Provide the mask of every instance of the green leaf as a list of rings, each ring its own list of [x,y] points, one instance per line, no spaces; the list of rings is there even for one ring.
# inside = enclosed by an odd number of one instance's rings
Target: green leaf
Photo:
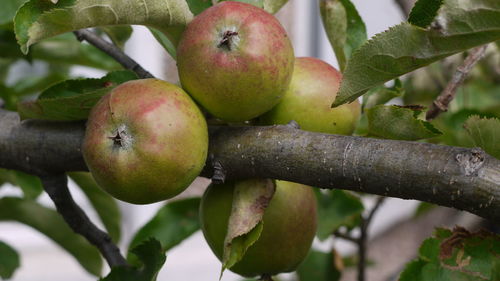
[[[153,238],[161,242],[163,251],[167,251],[177,245],[196,231],[200,229],[198,210],[200,202],[200,198],[189,198],[170,202],[162,207],[149,222],[146,223],[134,236],[128,248],[133,248],[142,243],[150,238]]]
[[[485,118],[483,119],[476,115],[471,117],[465,122],[464,126],[469,135],[472,139],[475,145],[480,147],[484,150],[489,154],[500,160],[500,119],[494,118],[489,119]]]
[[[442,229],[437,229],[433,237],[424,241],[419,251],[419,258],[409,263],[401,274],[399,281],[422,281],[430,280],[443,281],[452,280],[456,281],[496,280],[494,275],[498,269],[498,257],[500,253],[500,235],[489,233],[484,230],[472,233],[460,227],[456,227],[453,231]]]
[[[20,259],[18,254],[15,249],[10,246],[4,242],[0,241],[0,279],[10,279],[13,275],[15,271],[20,265]]]
[[[109,26],[101,27],[100,29],[105,32],[108,37],[110,38],[113,43],[121,49],[124,49],[125,44],[131,36],[133,31],[132,27],[128,25],[121,25],[119,26]]]
[[[206,9],[212,6],[212,1],[210,0],[186,0],[192,13],[195,15],[197,15],[204,11]]]
[[[348,0],[320,0],[320,12],[327,35],[336,55],[341,71],[345,69],[346,62],[354,51],[358,49],[367,39],[366,27],[362,19],[359,15],[354,5]]]
[[[263,8],[268,12],[272,14],[273,14],[279,11],[288,1],[289,0],[263,0]]]
[[[319,239],[323,241],[329,237],[341,226],[353,226],[361,214],[364,209],[363,205],[359,198],[345,191],[335,189],[324,193],[319,190],[315,190],[316,196],[318,200],[318,226],[317,235]]]
[[[34,59],[41,60],[52,63],[58,63],[67,65],[71,65],[75,64],[107,70],[115,70],[122,69],[121,65],[105,53],[93,46],[88,44],[83,44],[77,40],[73,34],[64,34],[48,39],[33,47],[29,55],[25,56],[20,50],[15,38],[15,32],[8,30],[0,30],[0,48],[2,51],[0,57],[7,58],[22,58],[30,61]]]
[[[435,137],[441,135],[441,132],[434,128],[431,123],[421,120],[417,118],[423,109],[419,107],[415,108],[410,107],[390,106],[379,105],[367,110],[368,128],[369,135],[375,136],[388,139],[409,140],[417,140]]]
[[[384,104],[394,98],[404,95],[405,91],[400,80],[396,79],[393,87],[378,86],[371,89],[367,92],[363,98],[363,102],[362,107],[365,109],[373,107],[377,105]]]
[[[284,6],[288,1],[289,0],[233,0],[231,1],[241,2],[253,5],[257,7],[261,8],[265,10],[269,13],[273,14],[279,11],[283,5]],[[220,0],[217,2],[223,2],[229,0]]]
[[[445,0],[430,28],[426,29],[407,23],[403,23],[375,36],[356,51],[348,62],[345,70],[341,87],[333,106],[337,106],[354,100],[373,87],[446,57],[489,42],[500,40],[500,2],[496,0]]]
[[[263,229],[263,218],[265,209],[272,198],[276,188],[272,180],[266,179],[248,179],[250,180],[239,181],[235,183],[231,212],[229,219],[227,233],[224,242],[224,247],[222,263],[222,273],[226,268],[230,268],[243,258],[248,248],[258,240]]]
[[[14,20],[16,33],[22,52],[27,53],[30,46],[44,39],[60,34],[84,28],[114,25],[143,25],[156,28],[166,34],[176,45],[185,26],[192,20],[193,16],[185,0],[171,0],[167,1],[161,0],[128,1],[116,0],[102,0],[97,3],[93,0],[61,0],[55,5],[47,1],[31,0],[20,8]]]
[[[16,96],[20,97],[32,94],[37,93],[49,87],[50,86],[63,81],[68,77],[64,75],[56,72],[52,72],[45,75],[32,75],[19,79],[12,87],[13,91],[15,92]]]
[[[56,243],[63,248],[70,254],[90,273],[99,276],[102,268],[102,259],[97,249],[91,245],[81,236],[73,232],[63,219],[60,214],[53,210],[45,207],[31,200],[26,200],[19,198],[5,197],[0,199],[0,221],[16,221],[27,225],[37,230],[51,239]]]
[[[306,258],[298,268],[297,272],[300,281],[333,281],[340,280],[342,267],[342,258],[335,252],[324,253],[319,251],[311,250]]]
[[[171,56],[175,61],[176,58],[176,48],[170,40],[165,34],[158,30],[150,27],[149,29],[152,34],[155,38],[160,44]]]
[[[69,177],[78,185],[85,194],[96,211],[107,231],[115,243],[120,242],[121,226],[121,213],[118,205],[115,199],[101,189],[97,184],[90,173],[82,172],[74,172],[72,173],[68,173]]]
[[[138,267],[133,267],[129,266],[113,267],[108,276],[99,280],[104,281],[155,281],[159,272],[166,260],[166,257],[161,245],[158,241],[154,239],[145,241],[130,251],[133,254],[142,262],[142,265]]]
[[[3,0],[2,3],[2,7],[0,10],[0,25],[2,25],[7,23],[12,22],[18,8],[28,0]]]
[[[40,180],[38,177],[24,173],[19,171],[11,170],[0,169],[0,182],[8,182],[15,186],[20,187],[23,192],[26,199],[34,200],[43,192],[43,188]]]
[[[444,0],[418,0],[415,4],[408,18],[408,22],[414,25],[424,28],[428,27],[432,22],[435,18],[439,9],[442,5]]]
[[[36,101],[25,102],[18,104],[18,111],[22,119],[39,119],[64,121],[81,120],[86,119],[91,109],[100,98],[107,93],[120,84],[130,80],[137,79],[136,73],[128,71],[118,71],[112,72],[99,79],[95,78],[68,80],[55,85],[49,88],[42,93]]]

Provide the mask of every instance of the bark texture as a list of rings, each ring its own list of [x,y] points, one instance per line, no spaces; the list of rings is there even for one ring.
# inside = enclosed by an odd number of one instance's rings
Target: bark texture
[[[224,171],[226,180],[261,177],[292,181],[322,188],[337,188],[405,199],[414,199],[467,211],[493,221],[500,221],[500,161],[477,148],[462,148],[425,143],[344,136],[308,132],[287,125],[263,127],[211,127],[209,157],[202,176],[212,177],[215,164],[219,171]],[[81,154],[80,148],[84,133],[84,123],[62,123],[31,120],[20,122],[17,114],[0,110],[0,167],[19,170],[34,174],[54,174],[67,171],[81,171],[87,169]]]

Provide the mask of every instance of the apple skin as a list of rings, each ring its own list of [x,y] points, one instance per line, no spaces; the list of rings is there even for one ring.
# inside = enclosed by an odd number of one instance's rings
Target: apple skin
[[[284,272],[294,271],[307,255],[315,235],[317,226],[317,211],[316,198],[311,187],[295,183],[283,181],[275,181],[276,191],[265,212],[263,219],[263,230],[260,237],[253,245],[249,247],[244,257],[229,270],[243,276],[250,277],[266,274],[273,275]],[[200,214],[201,226],[205,239],[216,256],[222,261],[224,239],[226,235],[231,208],[234,187],[234,183],[227,183],[219,185],[210,185],[203,195],[200,207]]]
[[[205,164],[208,146],[208,133],[206,121],[200,110],[187,94],[180,88],[167,82],[156,79],[142,79],[123,83],[101,98],[91,111],[88,121],[82,148],[83,155],[89,169],[96,181],[103,189],[116,198],[133,204],[146,204],[161,201],[172,197],[185,190],[198,175]]]
[[[269,110],[278,103],[288,87],[293,72],[294,54],[291,43],[284,29],[274,16],[261,9],[246,3],[226,1],[209,8],[194,18],[185,31],[178,46],[177,53],[177,63],[180,80],[183,88],[200,104],[209,112],[216,117],[228,122],[237,122],[249,120],[258,116]]]
[[[309,57],[301,57],[295,59],[295,65],[291,83],[284,97],[280,103],[267,113],[260,117],[260,122],[265,125],[284,124],[294,120],[299,124],[301,129],[309,131],[333,134],[352,135],[361,112],[360,104],[357,100],[348,104],[345,104],[335,108],[330,108],[339,90],[342,74],[332,66],[321,60]]]

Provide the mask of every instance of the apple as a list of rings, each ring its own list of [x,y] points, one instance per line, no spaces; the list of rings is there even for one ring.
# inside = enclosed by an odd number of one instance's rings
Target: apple
[[[206,160],[208,145],[208,133],[206,121],[200,110],[188,95],[179,87],[158,79],[142,79],[123,83],[101,98],[91,111],[87,124],[82,150],[85,161],[96,181],[103,189],[116,198],[130,203],[141,204],[153,203],[170,198],[185,190],[200,172]]]
[[[249,4],[239,2],[225,1],[207,9],[197,16],[190,22],[181,38],[177,51],[177,63],[180,80],[183,88],[212,115],[225,121],[234,122],[246,121],[256,117],[269,110],[278,103],[288,87],[293,72],[294,56],[292,45],[284,29],[275,17],[262,9]]]
[[[301,57],[295,59],[295,67],[290,86],[281,102],[271,110],[262,116],[259,120],[264,124],[268,125],[279,124],[285,124],[293,120],[297,122],[303,130],[333,134],[352,135],[361,112],[360,104],[357,100],[348,104],[345,104],[335,108],[330,108],[339,90],[342,74],[332,66],[321,60],[310,57]]]
[[[273,275],[284,272],[294,271],[307,255],[316,232],[317,222],[317,213],[316,198],[311,187],[295,183],[275,180],[276,190],[274,195],[265,211],[263,219],[263,230],[259,238],[247,251],[241,260],[229,269],[243,276],[250,277],[266,274]],[[234,186],[234,182],[217,185],[210,185],[206,190],[201,200],[200,211],[201,228],[207,243],[218,258],[222,261],[224,241],[226,235],[231,208]]]

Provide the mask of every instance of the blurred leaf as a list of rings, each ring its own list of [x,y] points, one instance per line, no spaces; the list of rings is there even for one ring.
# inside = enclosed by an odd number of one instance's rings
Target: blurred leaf
[[[332,106],[337,106],[354,100],[371,88],[378,85],[453,54],[500,39],[500,6],[498,0],[446,0],[428,30],[408,23],[403,23],[375,36],[356,51],[348,62],[339,93]]]
[[[476,115],[471,117],[465,122],[464,126],[467,131],[472,139],[475,145],[480,147],[484,150],[489,154],[500,160],[500,119],[495,118],[487,119],[483,119]]]
[[[106,34],[116,46],[123,50],[125,45],[125,44],[131,36],[133,31],[132,27],[129,25],[122,25],[118,26],[109,26],[101,27],[100,29],[106,33]]]
[[[336,189],[326,192],[326,194],[317,189],[315,192],[318,202],[318,226],[317,235],[320,240],[324,240],[331,236],[339,227],[344,226],[352,227],[364,209],[363,205],[359,198],[345,191]]]
[[[268,12],[272,14],[273,14],[279,11],[288,1],[289,0],[263,0],[263,8]]]
[[[392,87],[378,86],[371,89],[364,95],[363,100],[363,104],[362,106],[364,109],[373,107],[377,105],[384,104],[389,101],[396,97],[402,96],[405,92],[401,82],[399,79],[396,79],[394,84]]]
[[[71,80],[67,80],[51,87],[44,91],[36,101],[25,102],[18,104],[18,111],[22,119],[41,119],[66,121],[86,119],[91,109],[100,98],[107,93],[120,84],[130,80],[137,79],[136,74],[130,71],[117,71],[108,73],[105,77],[99,78],[92,78]]]
[[[121,213],[118,205],[115,199],[101,189],[97,184],[90,173],[82,172],[67,173],[73,181],[78,185],[85,194],[96,211],[107,231],[115,243],[120,242],[121,226]]]
[[[334,252],[325,253],[313,250],[311,250],[306,258],[298,268],[297,272],[300,281],[333,281],[340,280],[342,267],[339,266],[339,262],[335,262],[343,259]]]
[[[273,181],[268,179],[250,179],[236,182],[234,190],[230,217],[229,217],[227,233],[225,237],[222,264],[222,271],[231,267],[243,258],[248,248],[258,240],[263,229],[263,218],[265,210],[274,194],[276,187]]]
[[[156,239],[150,239],[145,241],[130,251],[133,254],[142,262],[142,266],[136,267],[129,266],[113,267],[109,275],[102,279],[99,280],[104,281],[155,281],[159,272],[166,260],[166,257],[161,245]]]
[[[421,108],[390,106],[379,105],[367,110],[368,125],[369,133],[370,135],[388,139],[409,140],[417,140],[435,137],[442,134],[430,123],[417,118],[423,109]]]
[[[108,55],[92,45],[79,42],[73,34],[64,34],[43,41],[33,47],[30,53],[33,58],[50,62],[71,65],[76,64],[110,71],[123,69],[121,65]]]
[[[265,10],[269,13],[273,14],[279,11],[283,5],[284,6],[288,1],[289,0],[230,0],[232,1],[241,2],[253,5],[257,7],[261,8]],[[218,2],[223,2],[229,0],[218,0]]]
[[[20,265],[20,259],[18,254],[15,249],[14,249],[4,242],[0,241],[0,279],[10,279],[13,275],[15,271]]]
[[[167,36],[166,36],[160,31],[154,28],[148,28],[155,38],[160,44],[171,56],[175,61],[176,58],[176,48],[172,43]]]
[[[408,18],[408,22],[414,25],[424,28],[428,27],[432,22],[437,14],[438,10],[443,5],[443,0],[418,0],[415,4]]]
[[[185,239],[195,232],[200,229],[198,210],[200,202],[200,198],[189,198],[170,202],[161,208],[150,221],[145,224],[134,236],[128,248],[133,248],[147,240],[153,238],[161,242],[163,251],[167,251],[180,243]]]
[[[415,211],[414,216],[415,218],[425,214],[437,207],[437,205],[432,204],[425,202],[420,202],[417,207]]]
[[[41,60],[52,63],[58,63],[67,65],[71,65],[75,64],[107,70],[117,70],[122,69],[121,65],[108,55],[91,45],[79,42],[73,34],[64,34],[46,40],[32,47],[32,51],[28,55],[24,55],[20,50],[15,38],[15,33],[10,30],[0,30],[0,48],[3,52],[0,52],[0,57],[17,59],[21,58],[31,62],[34,59]]]
[[[144,25],[156,28],[163,32],[176,44],[185,26],[192,20],[193,16],[185,0],[171,0],[167,1],[161,0],[137,1],[107,0],[101,0],[97,6],[93,0],[61,0],[55,5],[47,1],[31,0],[20,8],[14,20],[15,24],[16,36],[23,53],[27,53],[30,46],[44,39],[68,32],[84,28],[113,25]]]
[[[0,169],[0,181],[4,182],[8,182],[15,186],[20,187],[23,192],[26,199],[34,200],[43,192],[43,188],[40,180],[38,177],[14,170],[10,170]]]
[[[186,0],[187,4],[188,4],[191,11],[194,15],[197,15],[204,11],[206,9],[212,6],[212,1],[210,0]]]
[[[217,2],[232,1],[245,3],[250,4],[257,7],[262,8],[264,7],[264,0],[218,0]]]
[[[18,8],[28,0],[2,0],[2,7],[0,10],[0,25],[12,22]]]
[[[45,235],[67,251],[70,254],[90,273],[99,276],[102,268],[102,259],[97,249],[86,241],[83,237],[73,232],[63,219],[60,214],[53,210],[45,207],[31,200],[25,200],[20,198],[6,197],[0,198],[0,221],[16,221],[27,225],[35,229]]]
[[[355,7],[350,0],[320,0],[320,12],[327,35],[336,55],[341,71],[345,69],[346,62],[350,58],[352,53],[360,47],[367,39],[366,27],[362,19],[358,13]]]
[[[469,280],[494,280],[494,274],[496,274],[500,252],[500,236],[495,234],[480,231],[472,233],[460,227],[456,227],[453,231],[445,229],[437,229],[433,238],[427,238],[420,247],[419,258],[409,263],[401,274],[399,281],[425,281],[429,280],[444,281],[452,280],[456,281]]]
[[[13,85],[13,89],[17,96],[19,97],[32,94],[37,93],[49,87],[50,86],[60,82],[66,79],[66,76],[56,72],[52,72],[45,75],[35,76],[36,75],[31,75],[27,77],[24,77],[18,81]]]

